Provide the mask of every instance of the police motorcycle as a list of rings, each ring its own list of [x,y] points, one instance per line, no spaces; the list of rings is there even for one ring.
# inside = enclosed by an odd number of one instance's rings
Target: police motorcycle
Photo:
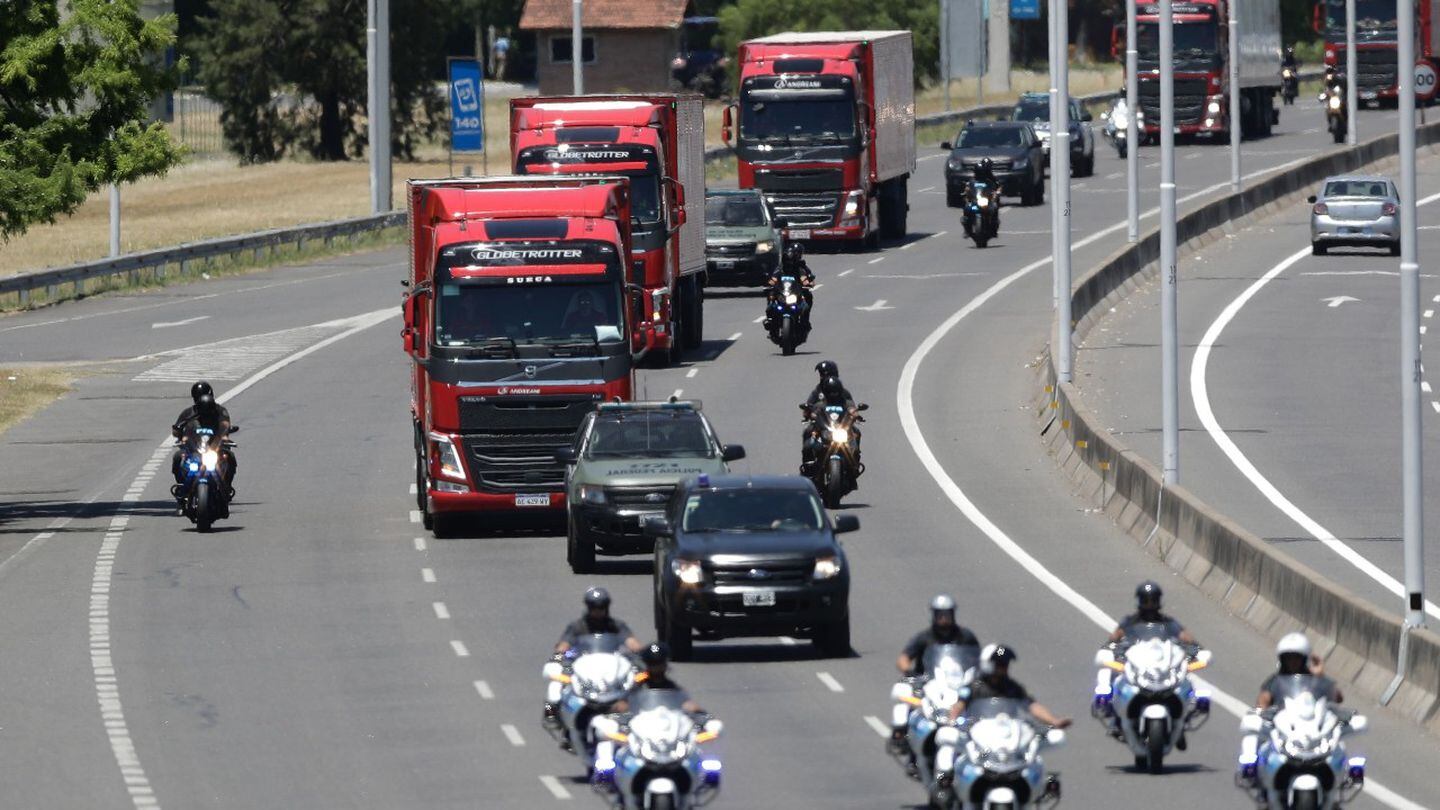
[[[1299,94],[1299,76],[1296,68],[1288,66],[1282,67],[1282,98],[1285,106],[1293,105]]]
[[[697,718],[683,710],[684,694],[663,690],[642,690],[632,695],[628,714],[597,717],[592,725],[597,741],[590,784],[618,810],[687,810],[705,806],[719,794],[723,766],[720,759],[704,749],[705,744],[719,738],[724,725],[718,720],[702,716]]]
[[[808,337],[809,328],[808,313],[809,305],[807,297],[798,277],[787,273],[780,277],[778,286],[770,289],[767,295],[767,304],[764,324],[771,341],[781,348],[783,356],[793,355],[797,346],[804,343]]]
[[[228,457],[226,449],[236,447],[235,443],[225,438],[217,437],[214,430],[191,422],[177,443],[181,450],[181,471],[184,482],[172,485],[172,494],[180,501],[182,512],[200,532],[209,532],[214,521],[229,517],[229,506],[234,493],[226,484]],[[237,432],[239,427],[231,425],[229,433]]]
[[[936,769],[941,783],[950,786],[951,807],[980,810],[1018,810],[1053,806],[1060,801],[1061,788],[1058,774],[1046,774],[1041,751],[1063,745],[1066,737],[1064,730],[1042,728],[1030,717],[1023,701],[1004,698],[988,698],[969,703],[959,725],[946,726],[937,733]]]
[[[1324,106],[1327,122],[1327,129],[1332,135],[1334,144],[1344,143],[1347,135],[1349,110],[1347,106],[1344,74],[1337,70],[1328,70],[1323,89],[1319,96],[1319,100]]]
[[[592,761],[595,748],[595,736],[592,730],[593,719],[608,713],[613,705],[625,696],[634,684],[638,667],[626,650],[624,637],[613,632],[580,637],[575,645],[544,665],[542,675],[547,682],[544,722],[545,729],[567,750],[574,752],[588,763]]]
[[[1164,758],[1177,746],[1185,734],[1201,727],[1209,719],[1210,699],[1208,691],[1196,688],[1190,674],[1208,666],[1212,656],[1209,650],[1188,650],[1175,639],[1162,633],[1141,635],[1101,649],[1094,658],[1098,671],[1091,712],[1112,736],[1126,744],[1134,755],[1135,768],[1157,773],[1162,772]]]
[[[812,481],[820,493],[826,508],[837,509],[843,496],[857,489],[858,478],[866,469],[861,461],[855,424],[866,420],[857,413],[868,409],[868,404],[859,403],[853,413],[839,405],[816,405],[814,411],[804,403],[800,405],[808,420],[812,420],[813,429],[807,454],[815,463],[801,469]]]
[[[1348,755],[1345,738],[1365,731],[1369,720],[1359,713],[1342,718],[1325,695],[1317,695],[1311,688],[1315,680],[1307,675],[1287,677],[1270,710],[1250,712],[1240,721],[1244,735],[1235,785],[1254,799],[1258,807],[1273,810],[1333,810],[1353,800],[1364,787],[1366,758]]]
[[[935,765],[938,750],[937,735],[941,730],[951,726],[950,711],[960,699],[960,691],[976,678],[980,649],[973,645],[944,644],[927,647],[922,663],[923,674],[903,680],[892,687],[892,697],[896,702],[892,709],[892,728],[907,730],[903,745],[890,748],[891,755],[907,769],[907,774],[925,786],[932,807],[944,808],[954,804],[950,786],[940,784]]]
[[[1104,136],[1116,150],[1119,159],[1126,159],[1130,130],[1130,117],[1123,98],[1117,100],[1110,110],[1101,114],[1105,122],[1102,132]]]
[[[990,240],[998,236],[1000,224],[1000,189],[988,183],[973,179],[967,183],[962,211],[962,223],[965,235],[973,240],[977,248],[985,248]]]

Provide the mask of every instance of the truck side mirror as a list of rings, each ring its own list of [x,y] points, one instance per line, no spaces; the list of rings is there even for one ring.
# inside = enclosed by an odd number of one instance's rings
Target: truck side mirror
[[[634,284],[626,286],[629,294],[630,310],[631,320],[633,324],[637,324],[644,320],[644,289]]]
[[[654,538],[667,537],[674,535],[670,522],[666,517],[659,515],[651,515],[643,521],[641,526],[642,532],[645,536]]]
[[[948,141],[945,141],[940,144],[940,149],[947,152],[952,150],[953,148],[952,142]]]
[[[408,354],[414,354],[416,350],[415,330],[411,327],[406,327],[401,330],[404,351]]]
[[[554,451],[554,458],[557,463],[568,465],[576,463],[577,459],[576,450],[572,447],[563,447]]]
[[[735,444],[725,445],[722,449],[722,460],[727,463],[740,460],[746,458],[746,453],[745,448],[741,445]]]
[[[1308,203],[1312,204],[1316,203],[1317,199],[1317,195],[1310,195],[1307,199]]]
[[[722,116],[722,141],[728,145],[732,140],[733,131],[733,106],[728,105],[723,109]]]

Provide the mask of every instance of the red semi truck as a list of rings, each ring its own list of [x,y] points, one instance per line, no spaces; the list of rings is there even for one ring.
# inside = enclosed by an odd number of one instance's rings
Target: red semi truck
[[[621,177],[555,178],[499,177],[408,182],[411,272],[404,304],[403,347],[412,360],[412,400],[418,505],[425,525],[438,535],[449,530],[458,512],[563,510],[564,468],[554,459],[555,450],[572,445],[581,419],[600,402],[632,397],[632,358],[627,337],[641,302],[625,283],[631,247],[629,180]]]
[[[1279,0],[1183,0],[1172,4],[1173,17],[1175,125],[1176,134],[1227,137],[1233,120],[1238,119],[1245,137],[1267,137],[1279,119],[1274,100],[1280,89],[1282,56]],[[1159,4],[1146,4],[1137,8],[1137,94],[1144,133],[1151,137],[1158,135],[1160,118]],[[1239,13],[1238,71],[1242,110],[1230,111],[1229,44],[1228,22],[1230,13]]]
[[[915,150],[912,37],[909,31],[784,33],[745,42],[739,45],[740,95],[737,107],[725,111],[725,138],[728,143],[735,124],[739,187],[761,189],[776,218],[784,222],[786,238],[806,240],[861,240],[873,247],[881,237],[899,239],[907,233],[907,182],[916,165]]]
[[[1398,97],[1398,82],[1397,5],[1395,0],[1356,0],[1357,97],[1363,103],[1394,103]],[[1325,36],[1325,65],[1344,71],[1346,62],[1345,0],[1324,0],[1316,4],[1314,16],[1315,30]],[[1416,0],[1417,58],[1427,61],[1440,68],[1440,32],[1435,25],[1440,19],[1440,0]]]
[[[683,349],[698,349],[703,338],[704,236],[704,135],[703,102],[699,95],[659,94],[516,98],[511,101],[511,150],[516,174],[569,176],[598,173],[630,178],[633,251],[629,281],[645,290],[644,315],[633,324],[632,349],[638,359],[652,352],[666,361],[677,361]]]

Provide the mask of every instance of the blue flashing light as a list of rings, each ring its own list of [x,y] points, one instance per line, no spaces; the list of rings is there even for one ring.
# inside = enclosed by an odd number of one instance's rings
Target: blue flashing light
[[[1211,706],[1211,697],[1207,694],[1201,694],[1196,697],[1196,712],[1209,714]]]
[[[1355,781],[1364,781],[1365,771],[1367,761],[1365,757],[1358,756],[1349,758],[1348,763],[1348,769],[1350,778]]]
[[[697,481],[697,486],[702,487],[710,487],[710,478],[708,474],[699,474]]]
[[[191,472],[196,472],[199,470],[200,466],[197,462],[190,462],[188,467]]]

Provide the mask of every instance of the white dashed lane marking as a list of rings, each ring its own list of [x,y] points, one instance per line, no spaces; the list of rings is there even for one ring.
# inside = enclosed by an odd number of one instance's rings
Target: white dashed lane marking
[[[432,608],[437,619],[443,620],[447,620],[451,618],[450,612],[444,602],[437,601],[437,602],[432,603]]]
[[[432,568],[421,568],[421,573],[422,581],[426,583],[432,584],[436,582],[436,576]]]
[[[470,653],[465,644],[459,640],[452,640],[450,643],[452,649],[457,657],[469,657]]]
[[[409,519],[411,523],[418,524],[422,522],[422,517],[420,511],[411,509],[409,512]]]
[[[765,316],[761,315],[756,318],[751,322],[753,323],[760,323],[764,320]]]
[[[483,680],[475,680],[474,687],[482,700],[494,700],[494,694],[489,684]]]
[[[840,277],[844,277],[854,272],[855,270],[854,268],[850,268],[837,274],[837,278]]]
[[[698,374],[699,370],[698,368],[692,368],[686,373],[686,378],[694,378]]]
[[[542,775],[538,778],[544,786],[548,789],[554,798],[561,800],[567,800],[573,797],[570,793],[559,781],[554,775]]]
[[[868,261],[868,264],[876,264],[882,261],[887,257],[883,256],[880,256],[875,258]]]
[[[883,738],[888,738],[890,734],[890,729],[876,716],[867,715],[863,718],[867,725],[879,735]]]
[[[829,672],[821,671],[816,673],[818,679],[832,692],[840,693],[844,691],[844,688]]]
[[[424,537],[414,537],[414,547],[416,551],[426,551],[427,545]]]
[[[519,731],[514,725],[508,724],[502,724],[500,727],[502,732],[510,743],[515,747],[524,747],[525,741]]]
[[[737,341],[742,336],[743,332],[736,332],[730,336],[727,340],[731,342]]]
[[[409,494],[414,495],[418,494],[417,486],[414,482],[409,485]]]
[[[676,388],[672,395],[673,398],[678,399],[683,395],[683,389]]]

